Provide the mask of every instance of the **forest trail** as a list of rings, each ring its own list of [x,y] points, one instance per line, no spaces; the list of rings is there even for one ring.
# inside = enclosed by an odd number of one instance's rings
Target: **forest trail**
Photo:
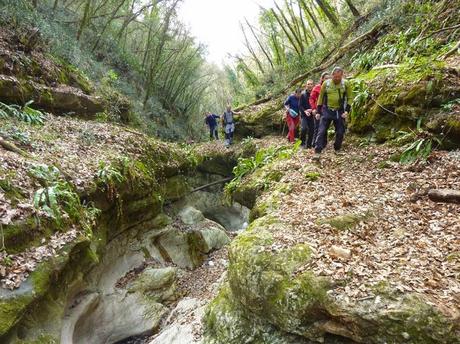
[[[372,146],[358,147],[357,142],[347,143],[343,156],[334,155],[331,150],[323,156],[321,168],[310,166],[311,152],[302,151],[280,166],[285,174],[279,183],[286,183],[290,193],[280,195],[278,206],[271,209],[270,214],[288,224],[288,229],[276,236],[281,246],[306,243],[313,248],[313,259],[301,269],[308,269],[319,275],[327,276],[336,281],[347,280],[346,287],[337,287],[334,291],[338,296],[347,298],[351,301],[375,296],[373,289],[384,286],[400,292],[415,292],[421,294],[451,317],[459,317],[460,289],[459,273],[460,231],[460,204],[433,203],[427,196],[430,189],[460,189],[460,152],[434,152],[428,162],[409,166],[389,160],[396,150],[385,146]]]

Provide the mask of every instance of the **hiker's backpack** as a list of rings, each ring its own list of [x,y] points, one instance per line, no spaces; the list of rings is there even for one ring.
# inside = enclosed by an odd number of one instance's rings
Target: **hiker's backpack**
[[[339,98],[340,108],[342,111],[346,109],[347,104],[346,87],[346,83],[344,79],[342,79],[341,82],[340,88],[337,89],[339,94]],[[328,98],[327,100],[328,89],[330,89],[331,85],[332,79],[325,80],[326,84],[326,91],[324,95],[323,104],[324,106],[328,107]],[[341,88],[343,91],[343,96],[341,93]]]

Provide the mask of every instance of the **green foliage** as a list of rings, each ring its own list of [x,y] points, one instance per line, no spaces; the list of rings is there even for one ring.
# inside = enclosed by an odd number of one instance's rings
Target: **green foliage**
[[[108,164],[103,161],[100,161],[98,170],[96,173],[96,182],[98,186],[106,188],[108,195],[109,199],[118,198],[117,190],[116,186],[125,180],[125,178],[120,171],[120,170],[111,164]]]
[[[226,185],[225,190],[227,194],[230,194],[238,188],[243,177],[254,172],[255,170],[264,166],[278,159],[287,159],[297,152],[301,144],[299,139],[295,144],[291,146],[272,147],[260,150],[253,157],[245,158],[239,158],[237,166],[234,167],[233,172],[234,178]]]
[[[460,107],[460,98],[458,98],[453,100],[452,100],[447,103],[443,104],[441,107],[443,111],[447,112],[451,112],[456,107]]]
[[[45,115],[41,111],[33,109],[30,105],[34,102],[32,100],[27,102],[24,106],[20,106],[15,104],[10,105],[0,102],[0,119],[12,118],[29,123],[35,125],[43,125],[45,119]]]
[[[0,129],[0,136],[1,136],[6,139],[11,139],[17,142],[22,145],[27,146],[31,145],[32,141],[31,143],[30,134],[27,132],[23,131],[18,128],[14,126],[8,128],[7,129],[5,125],[5,128]]]
[[[66,217],[78,222],[82,217],[82,208],[79,198],[71,184],[61,177],[60,171],[56,167],[43,164],[38,164],[31,167],[28,173],[33,177],[38,180],[42,187],[35,192],[33,202],[35,209],[39,211],[43,211],[45,214],[56,222],[58,226],[63,226]]]
[[[422,121],[420,118],[417,123],[417,130],[401,131],[397,134],[400,135],[396,138],[396,142],[400,143],[411,142],[405,145],[405,148],[399,159],[399,163],[408,164],[413,163],[420,160],[425,161],[429,156],[433,148],[434,144],[441,144],[440,140],[430,133],[422,129],[421,126]]]
[[[358,81],[360,82],[354,83],[354,87],[353,92],[355,95],[352,105],[352,111],[351,116],[354,117],[358,116],[360,111],[366,104],[371,96],[371,92],[366,84],[363,80]]]

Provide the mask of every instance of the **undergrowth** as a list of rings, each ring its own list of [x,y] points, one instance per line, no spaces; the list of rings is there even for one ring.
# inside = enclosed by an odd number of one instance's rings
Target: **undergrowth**
[[[32,100],[27,102],[24,106],[20,106],[15,104],[10,105],[0,102],[0,119],[13,118],[22,121],[35,125],[44,125],[45,115],[41,111],[34,109],[30,106],[33,102]]]
[[[33,205],[37,212],[41,212],[54,221],[59,228],[64,228],[66,223],[70,220],[71,222],[80,224],[89,235],[91,232],[91,227],[100,211],[91,204],[83,204],[80,199],[73,185],[63,178],[58,168],[44,164],[37,164],[30,167],[29,174],[42,186],[34,192]]]
[[[396,138],[396,142],[401,143],[405,143],[404,150],[400,157],[399,162],[404,164],[408,164],[413,163],[417,161],[425,161],[429,156],[435,144],[441,145],[441,141],[437,137],[423,129],[422,129],[421,125],[422,121],[420,118],[417,122],[417,127],[415,130],[401,131],[398,132],[398,137]]]
[[[247,158],[238,158],[238,164],[234,167],[233,172],[234,178],[225,186],[225,194],[230,195],[238,188],[244,176],[251,174],[256,170],[270,163],[275,160],[287,159],[293,156],[298,150],[301,144],[301,140],[297,140],[295,144],[290,146],[272,147],[259,150],[254,156]]]

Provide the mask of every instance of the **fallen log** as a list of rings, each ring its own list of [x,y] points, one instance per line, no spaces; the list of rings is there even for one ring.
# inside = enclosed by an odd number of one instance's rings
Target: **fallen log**
[[[431,189],[428,191],[428,195],[429,199],[435,202],[452,203],[460,203],[460,190],[446,189]]]
[[[222,179],[199,187],[198,187],[190,191],[190,193],[193,193],[210,187],[216,185],[224,183],[229,181],[233,179],[233,177],[229,177]]]

